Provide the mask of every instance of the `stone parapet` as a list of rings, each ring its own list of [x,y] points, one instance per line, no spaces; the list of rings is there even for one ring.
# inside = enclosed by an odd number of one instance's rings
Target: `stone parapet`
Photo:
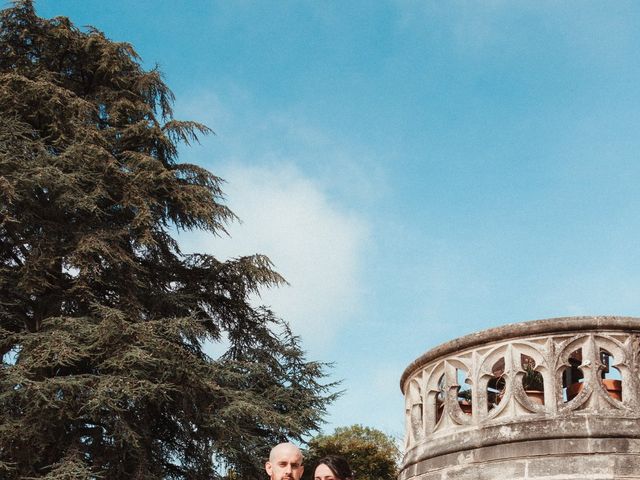
[[[640,319],[624,317],[574,317],[513,324],[462,337],[426,352],[406,369],[400,382],[405,398],[405,453],[400,479],[405,480],[442,480],[452,478],[487,479],[591,479],[640,478]]]

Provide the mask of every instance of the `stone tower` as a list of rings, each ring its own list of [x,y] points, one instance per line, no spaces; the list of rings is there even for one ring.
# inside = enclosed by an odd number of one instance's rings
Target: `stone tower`
[[[406,436],[404,457],[399,480],[581,480],[640,479],[640,319],[617,317],[576,317],[536,321],[509,325],[465,336],[432,349],[410,364],[402,375],[401,388],[405,397]]]

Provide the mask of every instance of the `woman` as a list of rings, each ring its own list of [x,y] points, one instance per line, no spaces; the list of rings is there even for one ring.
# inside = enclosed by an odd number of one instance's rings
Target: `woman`
[[[320,459],[314,473],[314,480],[352,480],[355,479],[347,461],[342,457],[333,455],[329,455],[321,459]]]

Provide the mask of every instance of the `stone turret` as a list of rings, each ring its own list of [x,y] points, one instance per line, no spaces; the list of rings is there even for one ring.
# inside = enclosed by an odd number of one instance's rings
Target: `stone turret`
[[[454,340],[428,351],[409,366],[402,375],[401,388],[405,398],[406,435],[404,457],[399,480],[519,480],[575,480],[640,479],[640,319],[624,317],[573,317],[519,323],[483,331]]]

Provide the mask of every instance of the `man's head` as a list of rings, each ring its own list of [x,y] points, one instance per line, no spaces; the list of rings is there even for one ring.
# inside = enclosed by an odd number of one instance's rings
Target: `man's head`
[[[271,480],[298,480],[301,478],[304,468],[302,464],[303,458],[300,449],[291,443],[281,443],[272,448],[270,453],[269,460],[264,466]]]

